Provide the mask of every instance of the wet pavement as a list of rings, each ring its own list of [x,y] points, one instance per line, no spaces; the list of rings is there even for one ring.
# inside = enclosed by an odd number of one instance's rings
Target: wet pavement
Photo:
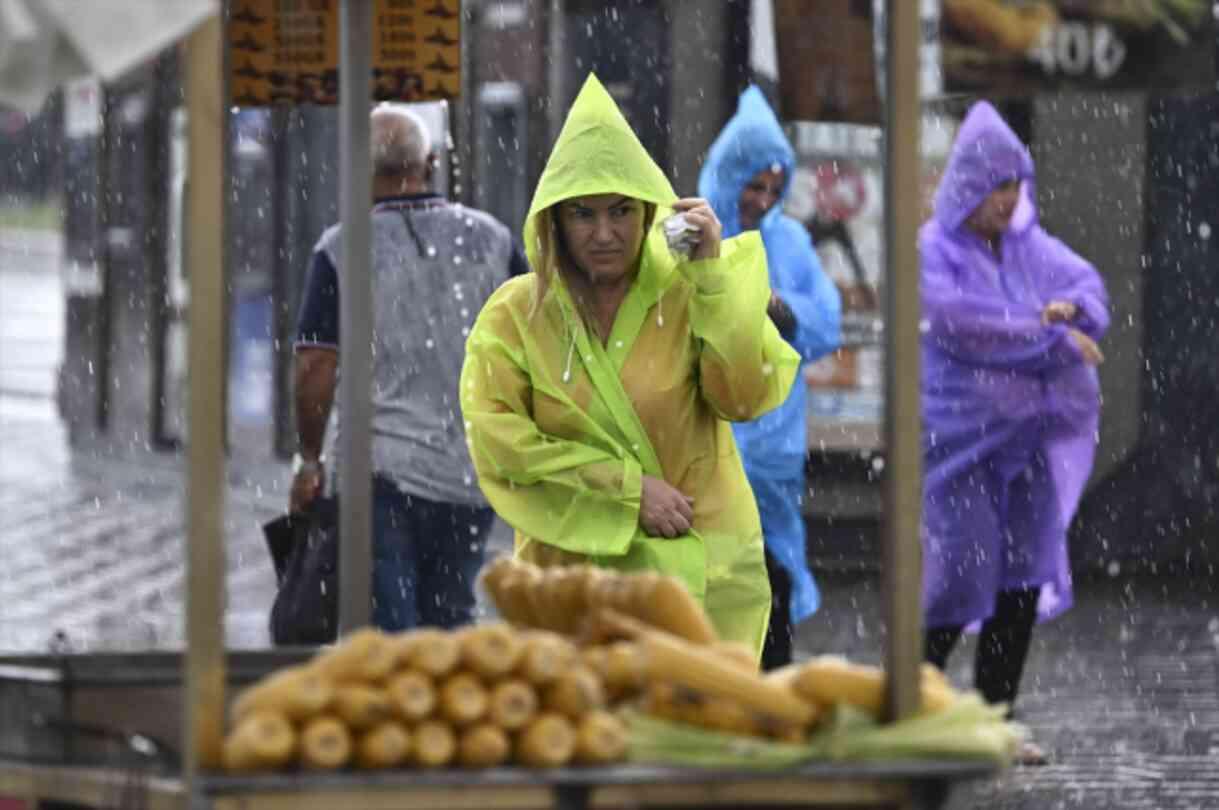
[[[986,807],[992,810],[1033,810],[1125,808],[1155,810],[1209,810],[1219,807],[1219,583],[1214,576],[1192,579],[1114,577],[1077,582],[1076,608],[1036,630],[1017,709],[1036,741],[1052,755],[1050,766],[1014,769],[995,781],[958,787],[950,808]],[[869,575],[821,575],[824,609],[801,627],[799,647],[807,651],[841,652],[878,663],[883,638],[876,577]],[[949,673],[956,684],[969,685],[974,645],[969,637],[949,661]]]
[[[12,395],[43,398],[53,396],[56,368],[61,360],[65,304],[59,272],[61,245],[56,231],[0,230],[0,392]]]

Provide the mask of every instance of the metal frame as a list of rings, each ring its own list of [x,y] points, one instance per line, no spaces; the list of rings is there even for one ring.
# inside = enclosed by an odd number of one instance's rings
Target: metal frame
[[[214,17],[198,27],[186,42],[186,99],[188,111],[188,221],[186,225],[190,295],[188,310],[188,509],[185,679],[184,770],[189,785],[202,769],[219,767],[223,733],[226,677],[223,615],[225,579],[224,516],[224,358],[216,347],[225,345],[225,202],[222,194],[226,172],[227,96],[223,66],[226,52],[222,18]]]
[[[934,806],[947,781],[988,775],[994,769],[984,763],[820,763],[778,774],[707,772],[633,766],[600,770],[528,774],[517,771],[311,775],[297,774],[235,779],[207,774],[220,765],[227,677],[223,627],[225,557],[223,541],[224,429],[224,336],[225,326],[224,255],[227,101],[223,22],[212,18],[191,35],[186,48],[186,95],[189,112],[189,258],[190,278],[187,605],[182,779],[153,780],[149,785],[150,807],[287,808],[302,810],[347,802],[370,808],[478,807],[483,808],[620,806],[656,802],[672,805],[747,805],[888,804],[901,807]],[[890,717],[904,718],[918,709],[921,565],[918,533],[921,489],[917,335],[919,311],[915,235],[918,213],[918,5],[904,0],[887,0],[886,235],[888,243],[886,436],[890,466],[885,488],[884,591],[888,634],[885,651]],[[341,626],[345,631],[368,623],[370,566],[369,385],[370,338],[368,106],[365,102],[370,63],[371,0],[344,0],[342,7],[342,132],[341,214],[345,232],[343,258],[347,281],[342,299],[342,402],[347,429],[343,433],[341,478],[346,495],[341,510]],[[114,777],[94,770],[0,763],[0,789],[24,796],[100,804]]]
[[[339,153],[342,158],[339,175],[340,219],[342,226],[341,261],[339,403],[342,427],[338,444],[340,497],[339,536],[339,632],[346,633],[370,623],[371,537],[370,393],[371,383],[371,189],[369,105],[372,61],[372,0],[343,0],[340,9],[340,108]]]
[[[884,434],[887,464],[883,490],[882,581],[883,610],[888,631],[885,643],[887,714],[892,721],[908,717],[919,710],[919,669],[922,657],[921,582],[921,413],[919,379],[919,262],[917,250],[920,177],[920,100],[919,85],[920,3],[904,0],[886,0],[885,121],[884,137],[886,273],[885,296],[885,421]]]

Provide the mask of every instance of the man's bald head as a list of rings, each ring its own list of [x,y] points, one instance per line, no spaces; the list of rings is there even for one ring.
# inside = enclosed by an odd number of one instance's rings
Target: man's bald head
[[[409,176],[426,178],[431,152],[431,139],[425,124],[417,114],[400,106],[382,105],[373,110],[370,120],[370,139],[372,170],[375,177],[395,178]]]

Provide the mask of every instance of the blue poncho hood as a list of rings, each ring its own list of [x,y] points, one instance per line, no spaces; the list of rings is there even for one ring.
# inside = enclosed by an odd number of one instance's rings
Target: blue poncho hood
[[[750,179],[764,169],[780,167],[785,175],[780,201],[767,212],[759,226],[762,231],[781,214],[782,203],[790,190],[795,163],[795,155],[778,119],[759,88],[751,85],[740,97],[737,111],[713,143],[699,178],[699,195],[709,201],[721,220],[725,238],[741,233],[738,209],[741,193]]]

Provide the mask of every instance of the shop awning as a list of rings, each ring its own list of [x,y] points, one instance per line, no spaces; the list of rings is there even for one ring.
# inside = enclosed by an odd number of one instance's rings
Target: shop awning
[[[51,91],[67,80],[88,74],[110,81],[191,32],[198,24],[219,11],[219,0],[21,0],[0,0],[0,103],[31,113],[37,111]]]

